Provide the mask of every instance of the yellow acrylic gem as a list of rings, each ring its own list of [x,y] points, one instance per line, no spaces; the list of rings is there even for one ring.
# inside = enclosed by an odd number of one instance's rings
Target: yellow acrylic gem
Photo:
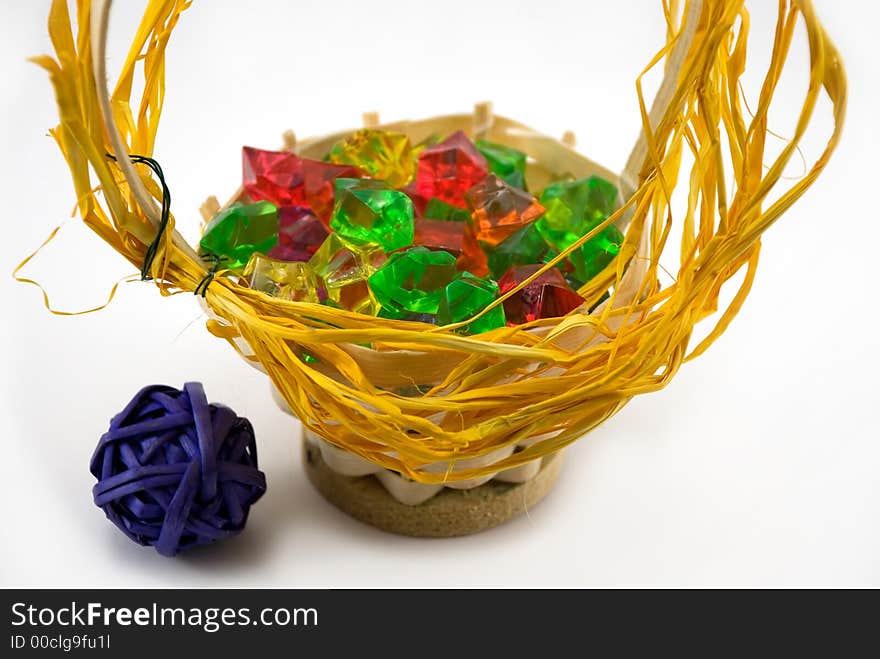
[[[331,163],[352,165],[367,173],[370,177],[385,181],[393,188],[401,188],[411,181],[415,174],[416,164],[409,138],[404,134],[374,129],[361,129],[346,139],[335,144],[329,154]]]
[[[243,277],[247,280],[251,288],[261,291],[271,296],[291,300],[318,303],[317,280],[313,270],[307,263],[276,260],[260,253],[254,253],[249,260],[243,273]]]
[[[386,255],[380,246],[370,243],[359,243],[345,239],[336,233],[331,233],[311,258],[308,263],[326,291],[329,300],[348,310],[375,316],[379,309],[379,304],[367,283],[368,278],[384,263]]]

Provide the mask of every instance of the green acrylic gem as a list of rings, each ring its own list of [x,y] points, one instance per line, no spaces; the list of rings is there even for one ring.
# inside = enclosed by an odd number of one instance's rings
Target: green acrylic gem
[[[499,279],[508,271],[510,267],[545,262],[557,254],[545,241],[535,227],[535,223],[531,223],[522,228],[497,245],[488,255],[488,263],[490,272],[493,278]]]
[[[541,259],[541,263],[548,263],[550,262],[559,255],[559,252],[552,248],[548,248],[548,250]],[[556,266],[564,267],[564,261]]]
[[[547,243],[559,251],[566,249],[612,213],[615,209],[617,201],[617,187],[597,175],[573,181],[561,181],[548,185],[540,194],[540,202],[545,208],[545,214],[535,222],[536,228]]]
[[[586,283],[601,272],[619,253],[624,236],[614,224],[610,224],[597,235],[572,253],[569,258],[574,268],[574,276],[580,281]]]
[[[439,324],[448,324],[462,322],[476,315],[497,298],[499,290],[498,285],[492,280],[480,278],[468,272],[462,272],[458,277],[447,285],[440,300],[437,316]],[[476,334],[505,326],[506,322],[503,305],[499,305],[459,330],[464,333]]]
[[[503,179],[515,173],[524,176],[526,165],[526,154],[510,147],[483,140],[477,140],[474,144],[487,160],[491,172]]]
[[[337,196],[344,190],[359,189],[388,190],[389,186],[383,181],[371,179],[353,178],[337,178],[335,181],[335,192]]]
[[[414,238],[414,213],[412,201],[405,193],[393,189],[380,181],[356,179],[336,179],[336,201],[330,223],[330,227],[342,236],[351,240],[378,244],[386,251],[390,251],[411,245]]]
[[[582,282],[577,279],[572,272],[562,274],[573,290],[577,291],[583,286],[585,282]]]
[[[252,204],[234,203],[219,213],[207,224],[200,243],[200,249],[203,254],[213,254],[223,259],[222,266],[231,270],[241,272],[254,252],[266,253],[276,245],[279,225],[277,207],[269,201],[260,201]]]
[[[525,179],[524,173],[522,172],[516,171],[502,178],[509,186],[523,190],[528,191],[527,185]]]
[[[408,314],[407,312],[386,306],[380,306],[377,317],[382,318],[396,320],[404,320]]]
[[[423,313],[397,312],[387,307],[381,307],[379,311],[376,315],[381,318],[400,320],[404,320],[412,322],[419,322],[434,325],[436,325],[436,318],[435,314]]]
[[[407,314],[437,314],[440,299],[447,284],[456,276],[455,257],[446,251],[431,251],[424,247],[418,246],[391,255],[382,267],[369,278],[369,286],[381,305],[380,316],[388,318],[405,318]]]
[[[430,219],[466,222],[470,220],[470,213],[466,210],[447,203],[436,197],[429,199],[425,209],[424,218]]]

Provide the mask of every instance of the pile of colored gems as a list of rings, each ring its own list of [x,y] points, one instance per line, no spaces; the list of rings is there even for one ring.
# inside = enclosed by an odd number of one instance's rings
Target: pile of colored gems
[[[243,193],[239,201],[220,211],[206,226],[200,245],[202,253],[255,289],[279,298],[331,305],[364,314],[444,325],[458,323],[460,332],[474,334],[501,327],[565,315],[585,303],[576,290],[605,269],[619,252],[623,237],[614,224],[596,230],[617,206],[617,188],[599,176],[554,181],[536,196],[527,190],[526,154],[509,147],[485,141],[472,142],[461,132],[413,146],[405,134],[365,128],[334,145],[323,162],[289,153],[243,148]],[[590,239],[509,298],[485,311],[497,299],[533,276],[543,265],[589,233]]]

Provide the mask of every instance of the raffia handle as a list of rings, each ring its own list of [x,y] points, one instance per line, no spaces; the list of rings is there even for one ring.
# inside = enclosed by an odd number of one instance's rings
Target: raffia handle
[[[703,0],[690,0],[687,5],[684,23],[668,58],[663,79],[648,114],[648,125],[651,131],[654,131],[668,110],[677,88],[681,70],[696,33],[703,7]],[[628,200],[640,186],[640,173],[648,157],[648,138],[644,125],[620,176],[621,194],[623,199]]]
[[[128,150],[123,141],[113,116],[107,82],[106,65],[106,49],[109,21],[109,16],[112,0],[93,0],[90,16],[93,28],[91,32],[92,62],[97,90],[97,97],[104,125],[113,149],[113,153],[134,198],[146,218],[158,231],[160,224],[160,210],[153,198],[146,189],[129,156]],[[171,230],[171,239],[175,245],[189,257],[195,265],[201,263],[199,256],[181,235],[175,230]]]

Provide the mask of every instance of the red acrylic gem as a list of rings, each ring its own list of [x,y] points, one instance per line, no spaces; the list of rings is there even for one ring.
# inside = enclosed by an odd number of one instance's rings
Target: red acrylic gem
[[[343,177],[357,178],[364,175],[355,166],[339,165],[301,158],[294,153],[267,151],[245,146],[242,151],[243,175],[243,189],[253,201],[267,200],[279,206],[308,206],[325,224],[329,224],[334,200],[334,182],[336,178]]]
[[[475,235],[474,230],[470,223],[455,223],[458,224],[464,224],[464,228],[461,253],[456,262],[456,266],[459,271],[467,271],[479,277],[487,277],[489,274],[488,262],[486,254],[480,246]]]
[[[278,243],[267,255],[276,259],[287,261],[308,261],[321,245],[328,235],[328,230],[318,217],[309,208],[302,206],[284,206],[279,209],[279,222]]]
[[[425,216],[425,211],[428,201],[417,192],[415,181],[400,189],[413,201],[414,211],[415,218],[420,218]]]
[[[415,221],[415,238],[413,244],[426,247],[431,250],[440,250],[448,252],[457,257],[456,264],[456,269],[460,271],[468,271],[475,275],[482,277],[488,276],[489,272],[487,258],[474,237],[473,230],[468,223],[455,221],[418,218]]]
[[[563,316],[583,304],[585,300],[571,288],[558,269],[554,267],[545,272],[504,302],[505,314],[509,325],[515,325],[540,319]],[[510,291],[542,268],[543,264],[530,264],[532,265],[515,266],[509,269],[498,283],[501,296]]]
[[[446,250],[456,256],[462,253],[462,245],[466,223],[450,221],[418,218],[415,222],[415,236],[413,244],[424,246],[432,250]]]
[[[485,176],[490,169],[485,158],[462,132],[458,131],[439,144],[427,148],[420,152],[416,180],[416,192],[424,198],[429,199],[436,197],[449,204],[462,208],[466,207],[464,193]]]
[[[306,159],[302,159],[303,186],[305,202],[328,227],[332,213],[334,204],[335,180],[339,178],[360,178],[365,175],[358,168],[348,165],[339,165]]]
[[[304,201],[302,185],[303,180],[301,161],[294,153],[267,151],[250,147],[242,147],[243,188],[253,201],[267,200],[279,206],[292,205],[302,205]]]

